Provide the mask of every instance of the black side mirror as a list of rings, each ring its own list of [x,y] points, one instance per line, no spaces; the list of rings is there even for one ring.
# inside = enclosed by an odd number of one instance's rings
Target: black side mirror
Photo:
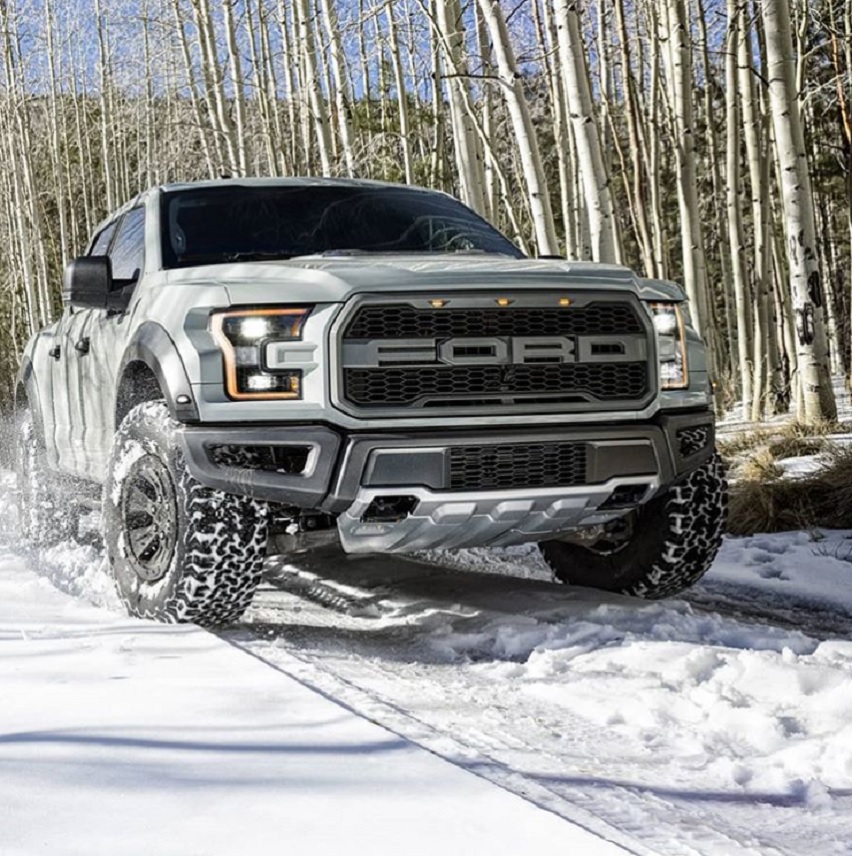
[[[76,307],[107,309],[109,304],[109,297],[113,284],[111,259],[107,256],[86,256],[75,259],[67,265],[64,275],[62,297],[64,304]]]

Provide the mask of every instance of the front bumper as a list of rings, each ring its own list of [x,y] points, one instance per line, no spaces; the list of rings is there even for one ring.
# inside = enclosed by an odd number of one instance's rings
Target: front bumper
[[[403,552],[436,547],[499,546],[545,539],[561,532],[605,522],[653,495],[708,459],[714,447],[713,417],[709,410],[691,414],[661,415],[649,423],[633,425],[585,425],[557,430],[549,426],[524,430],[485,428],[479,431],[379,432],[346,434],[324,425],[185,427],[179,432],[184,455],[192,475],[205,486],[301,509],[337,515],[341,543],[348,552]],[[525,483],[522,468],[512,482],[496,487],[501,462],[511,461],[512,450],[525,451],[529,446],[542,449],[582,447],[581,471],[568,484],[553,484],[553,473],[531,471]],[[479,485],[455,478],[452,461],[459,451],[481,456],[490,479]],[[372,512],[387,499],[405,507],[405,512],[390,520]]]

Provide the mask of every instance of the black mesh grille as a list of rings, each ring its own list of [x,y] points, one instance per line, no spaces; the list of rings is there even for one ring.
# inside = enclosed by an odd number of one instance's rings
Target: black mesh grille
[[[687,458],[698,453],[704,449],[710,441],[711,429],[709,425],[701,425],[677,431],[677,439],[679,452],[682,458]]]
[[[623,404],[641,407],[650,392],[650,367],[636,340],[649,334],[638,309],[628,300],[593,299],[585,305],[549,306],[469,307],[462,297],[440,309],[420,308],[404,302],[360,305],[345,326],[343,336],[342,397],[356,407],[366,409],[475,408],[541,405],[569,410],[599,407],[612,410]],[[371,350],[369,342],[382,343]]]
[[[435,339],[460,337],[507,336],[547,336],[601,334],[632,334],[645,332],[632,306],[625,303],[600,302],[581,307],[556,308],[456,309],[450,307],[438,310],[420,309],[407,305],[364,306],[358,311],[346,329],[344,339],[389,339],[396,338],[419,339]]]
[[[366,407],[426,405],[446,400],[454,404],[481,404],[484,397],[500,400],[509,399],[520,401],[543,399],[555,401],[595,401],[640,400],[645,394],[648,386],[647,365],[643,363],[563,364],[529,364],[506,366],[423,366],[394,368],[344,369],[344,379],[347,398],[358,406]]]
[[[547,487],[567,487],[585,484],[586,478],[587,447],[584,443],[553,443],[541,444],[470,446],[454,447],[450,449],[449,489],[453,491]]]

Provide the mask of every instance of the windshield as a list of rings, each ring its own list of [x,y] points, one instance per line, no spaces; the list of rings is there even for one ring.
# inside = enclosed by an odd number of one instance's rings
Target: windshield
[[[164,262],[166,268],[244,260],[281,259],[314,254],[485,252],[523,257],[517,248],[488,223],[452,197],[408,188],[305,185],[257,187],[235,185],[168,192],[164,196]]]

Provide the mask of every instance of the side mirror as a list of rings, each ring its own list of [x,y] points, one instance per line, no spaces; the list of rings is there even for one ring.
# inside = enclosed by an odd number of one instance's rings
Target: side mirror
[[[75,307],[106,309],[109,304],[109,297],[113,284],[111,259],[107,256],[84,256],[76,259],[69,263],[65,270],[63,282],[62,299],[65,304]]]

